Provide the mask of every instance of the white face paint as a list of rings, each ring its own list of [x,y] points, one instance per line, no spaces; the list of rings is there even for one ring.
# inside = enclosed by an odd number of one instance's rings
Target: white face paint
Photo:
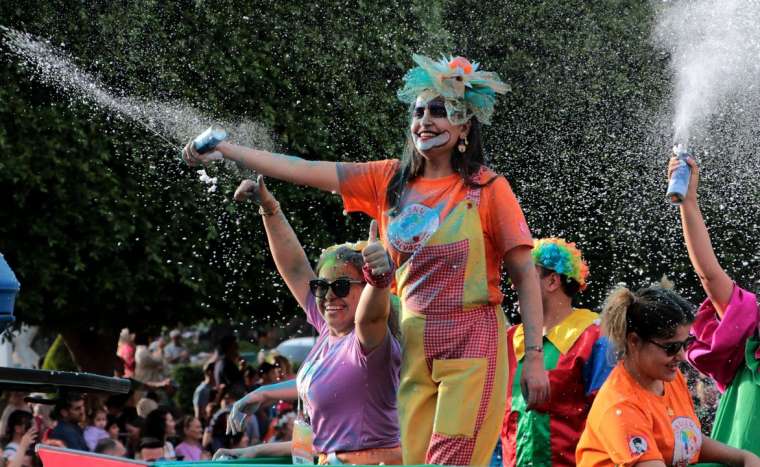
[[[443,146],[449,142],[450,136],[449,132],[445,131],[432,138],[425,139],[421,139],[418,135],[413,135],[413,138],[415,146],[419,151],[426,151],[436,147]]]

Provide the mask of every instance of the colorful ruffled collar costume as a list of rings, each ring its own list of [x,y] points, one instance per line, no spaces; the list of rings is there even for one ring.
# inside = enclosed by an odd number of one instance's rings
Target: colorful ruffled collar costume
[[[401,101],[410,104],[420,98],[426,103],[438,97],[443,97],[449,119],[454,125],[464,124],[474,116],[483,124],[490,124],[490,119],[493,113],[497,94],[505,94],[510,87],[502,81],[496,73],[481,71],[477,62],[470,63],[465,57],[441,58],[437,62],[425,56],[414,54],[413,59],[418,66],[408,71],[404,78],[404,87],[396,93]]]
[[[551,401],[529,411],[520,388],[520,375],[523,369],[525,350],[523,325],[513,326],[508,332],[508,366],[509,370],[508,405],[502,429],[502,446],[504,465],[575,466],[575,448],[585,427],[585,420],[595,395],[615,365],[608,357],[610,350],[609,342],[601,333],[598,314],[586,309],[573,309],[560,323],[547,330],[543,340],[544,363],[549,376]],[[545,238],[534,241],[532,256],[535,264],[578,283],[582,291],[586,287],[589,269],[576,245],[559,238]]]

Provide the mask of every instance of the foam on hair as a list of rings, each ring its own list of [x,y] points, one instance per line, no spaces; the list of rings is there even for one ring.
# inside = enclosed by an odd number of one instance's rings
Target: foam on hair
[[[324,267],[337,263],[348,264],[356,268],[357,272],[361,274],[364,261],[361,251],[366,247],[366,242],[359,242],[355,243],[347,243],[331,246],[322,251],[315,270],[318,276]]]

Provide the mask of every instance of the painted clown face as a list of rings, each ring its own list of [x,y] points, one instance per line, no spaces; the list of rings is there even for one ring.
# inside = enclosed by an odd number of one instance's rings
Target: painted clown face
[[[427,159],[442,157],[450,157],[460,139],[464,139],[468,134],[470,126],[469,122],[459,125],[452,124],[448,118],[444,100],[438,97],[427,102],[421,96],[415,103],[412,113],[412,120],[410,129],[415,147],[420,154]]]

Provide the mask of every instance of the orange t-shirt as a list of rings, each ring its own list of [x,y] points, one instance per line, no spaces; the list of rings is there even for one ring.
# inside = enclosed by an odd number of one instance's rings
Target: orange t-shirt
[[[597,394],[587,419],[586,426],[576,449],[576,462],[579,467],[626,466],[650,460],[661,460],[667,465],[682,466],[697,462],[702,444],[701,426],[695,413],[691,397],[683,375],[679,371],[674,381],[664,383],[664,394],[659,396],[641,387],[620,362],[613,370]]]
[[[417,247],[429,239],[451,210],[466,197],[469,188],[458,174],[433,179],[418,177],[407,184],[401,201],[399,215],[389,220],[386,192],[388,185],[399,165],[399,160],[383,160],[363,163],[339,163],[338,168],[341,194],[346,211],[363,212],[377,220],[381,237],[396,265],[402,264]],[[521,208],[507,180],[487,169],[480,173],[478,183],[492,182],[481,188],[479,210],[485,246],[489,304],[500,304],[503,298],[500,286],[502,261],[505,254],[512,249],[522,245],[532,247],[532,237]]]

